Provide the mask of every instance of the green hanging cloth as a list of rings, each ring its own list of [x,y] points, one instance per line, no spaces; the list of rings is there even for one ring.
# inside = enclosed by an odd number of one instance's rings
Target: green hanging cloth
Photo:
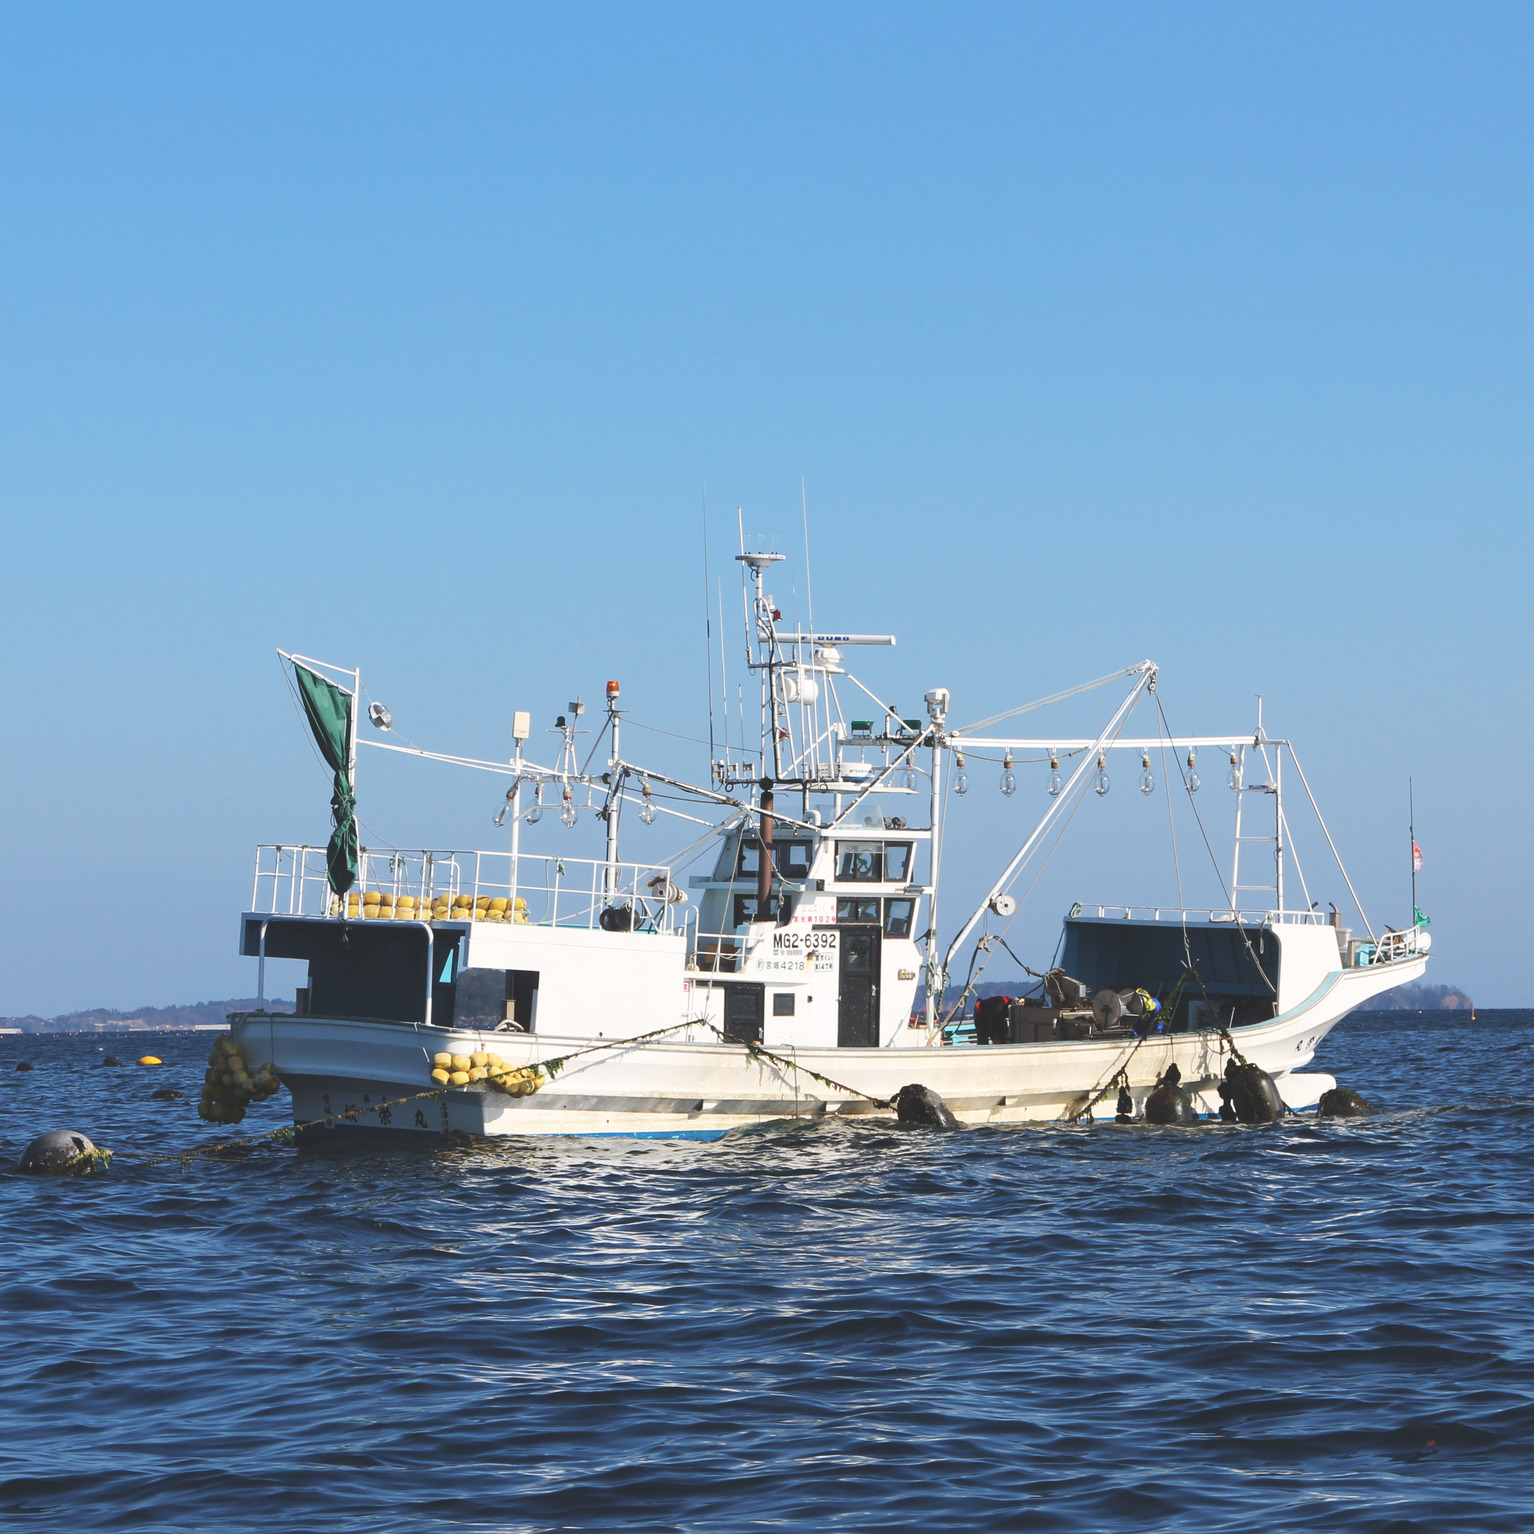
[[[353,700],[351,695],[295,661],[294,672],[303,706],[315,740],[327,765],[333,770],[332,812],[334,829],[326,850],[329,885],[337,895],[344,895],[356,882],[358,867],[358,837],[355,816],[355,799],[349,776],[349,753]]]

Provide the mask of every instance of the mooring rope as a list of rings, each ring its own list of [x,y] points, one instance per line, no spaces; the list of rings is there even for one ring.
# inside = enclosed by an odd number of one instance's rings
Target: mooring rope
[[[764,1058],[807,1076],[818,1082],[835,1090],[850,1093],[881,1108],[889,1108],[891,1104],[889,1100],[876,1097],[844,1083],[838,1082],[792,1059],[777,1054],[756,1043],[734,1039],[713,1024],[705,1022],[706,1026],[725,1042],[739,1045],[746,1050],[750,1059]]]

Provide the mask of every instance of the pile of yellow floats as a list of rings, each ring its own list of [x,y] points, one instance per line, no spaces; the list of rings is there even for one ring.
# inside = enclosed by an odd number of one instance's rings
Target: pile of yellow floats
[[[481,1082],[514,1096],[525,1096],[537,1091],[541,1081],[541,1073],[537,1066],[515,1067],[507,1065],[497,1053],[477,1051],[469,1055],[438,1053],[433,1056],[432,1079],[440,1085],[464,1087]]]
[[[442,894],[430,900],[409,895],[396,896],[386,891],[371,890],[360,892],[353,890],[346,897],[347,917],[354,919],[417,921],[478,921],[526,923],[528,919],[527,901],[521,897],[510,899],[502,897]]]
[[[240,1046],[230,1034],[222,1034],[216,1040],[210,1056],[198,1110],[200,1118],[213,1123],[236,1124],[242,1121],[249,1101],[264,1101],[280,1089],[281,1083],[274,1065],[266,1063],[253,1073],[249,1069]]]

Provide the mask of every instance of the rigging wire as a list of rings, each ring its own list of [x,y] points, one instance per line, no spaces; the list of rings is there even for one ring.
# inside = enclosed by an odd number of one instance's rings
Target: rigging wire
[[[1276,984],[1268,975],[1251,943],[1219,866],[1219,862],[1214,852],[1181,763],[1178,768],[1191,807],[1220,886],[1235,919],[1236,930],[1241,934],[1243,942],[1254,965],[1276,1000],[1278,994]],[[1158,692],[1156,696],[1156,706],[1167,734],[1172,736]]]

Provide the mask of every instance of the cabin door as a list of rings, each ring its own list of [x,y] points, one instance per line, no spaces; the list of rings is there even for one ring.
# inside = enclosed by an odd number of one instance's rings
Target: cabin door
[[[843,926],[838,927],[840,954],[838,1012],[838,1048],[869,1048],[878,1046],[880,930],[877,926]]]
[[[731,984],[723,987],[725,995],[723,1032],[730,1038],[743,1043],[762,1043],[765,986],[760,984]]]

